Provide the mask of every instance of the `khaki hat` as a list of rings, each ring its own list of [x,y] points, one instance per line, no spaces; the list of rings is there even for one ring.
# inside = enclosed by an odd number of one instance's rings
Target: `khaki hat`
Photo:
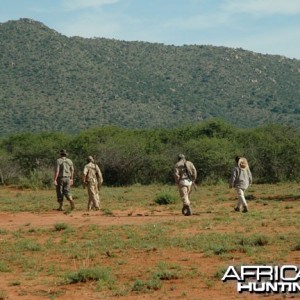
[[[92,156],[88,156],[87,159],[88,162],[94,162],[94,160]]]
[[[238,166],[242,169],[247,169],[249,167],[248,164],[247,159],[242,157],[242,158],[239,159]]]
[[[185,155],[183,154],[178,154],[178,160],[185,159]]]

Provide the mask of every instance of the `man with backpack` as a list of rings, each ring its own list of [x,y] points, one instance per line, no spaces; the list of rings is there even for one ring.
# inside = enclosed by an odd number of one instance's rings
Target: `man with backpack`
[[[60,158],[56,159],[56,163],[54,175],[54,184],[56,187],[57,200],[59,204],[58,210],[61,211],[63,210],[63,200],[65,196],[68,201],[69,201],[71,210],[75,209],[75,205],[70,191],[70,187],[73,185],[74,171],[73,163],[71,159],[67,158],[67,153],[65,149],[60,150]]]
[[[82,179],[83,188],[87,187],[88,193],[88,203],[87,210],[89,211],[92,209],[99,210],[100,208],[99,189],[103,182],[103,179],[101,171],[99,167],[94,161],[93,157],[89,155],[87,159],[87,163],[84,167]]]
[[[197,177],[197,172],[195,167],[193,163],[189,161],[188,162],[183,154],[179,154],[178,157],[178,161],[175,165],[174,170],[174,177],[175,181],[179,188],[180,197],[181,197],[183,203],[182,214],[186,216],[190,216],[192,213],[190,205],[190,201],[189,199],[192,188],[192,186],[195,186],[195,181]]]

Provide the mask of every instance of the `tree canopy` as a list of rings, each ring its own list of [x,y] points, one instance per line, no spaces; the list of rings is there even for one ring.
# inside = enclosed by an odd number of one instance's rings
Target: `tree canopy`
[[[105,185],[128,185],[137,183],[146,184],[156,183],[167,184],[173,183],[173,167],[179,153],[184,153],[195,165],[199,174],[197,182],[201,184],[213,184],[219,182],[227,182],[234,163],[235,155],[244,156],[248,159],[255,183],[271,183],[287,181],[296,181],[300,179],[300,133],[299,129],[282,125],[268,125],[251,129],[239,129],[219,119],[213,119],[193,125],[178,127],[171,129],[129,129],[107,126],[86,130],[74,135],[62,133],[24,133],[14,134],[1,139],[0,164],[1,181],[5,184],[16,184],[30,187],[35,186],[42,187],[51,186],[53,179],[53,167],[61,149],[66,148],[75,166],[75,182],[79,185],[82,172],[87,156],[92,155],[102,170]]]

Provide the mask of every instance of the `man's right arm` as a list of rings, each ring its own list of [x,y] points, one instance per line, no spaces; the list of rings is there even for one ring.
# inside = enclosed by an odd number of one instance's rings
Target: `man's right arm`
[[[88,168],[84,167],[82,178],[82,185],[84,189],[86,186],[86,181],[87,169]]]
[[[233,188],[234,187],[234,183],[236,178],[236,168],[233,168],[231,172],[231,176],[229,180],[229,188]]]
[[[179,173],[179,169],[176,167],[175,166],[173,173],[174,179],[176,184],[179,184],[180,177]]]

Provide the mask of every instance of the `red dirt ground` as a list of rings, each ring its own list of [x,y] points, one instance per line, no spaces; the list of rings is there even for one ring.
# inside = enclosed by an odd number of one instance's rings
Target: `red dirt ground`
[[[27,281],[20,286],[9,286],[9,282],[13,281],[14,274],[7,273],[0,283],[0,289],[7,291],[6,297],[2,299],[38,300],[42,299],[79,300],[85,299],[89,300],[98,299],[120,299],[124,300],[155,299],[218,299],[222,300],[235,299],[283,299],[283,295],[273,295],[269,296],[253,294],[239,294],[236,292],[235,283],[224,283],[220,281],[214,281],[212,286],[209,281],[205,284],[200,282],[198,277],[181,278],[174,280],[163,281],[163,286],[160,290],[137,294],[131,293],[124,296],[119,296],[111,297],[110,295],[104,296],[96,293],[92,283],[78,284],[54,287],[46,284],[42,286],[38,286],[33,282]],[[153,215],[148,215],[147,212],[136,212],[129,216],[127,212],[114,212],[114,216],[107,216],[100,212],[85,212],[75,211],[69,214],[54,211],[47,213],[31,213],[27,212],[17,213],[0,213],[0,229],[14,230],[29,224],[36,228],[45,228],[52,227],[58,223],[66,223],[76,227],[77,226],[96,224],[101,226],[110,225],[120,225],[129,224],[134,225],[159,222],[173,220],[179,220],[186,217],[181,216],[179,212],[173,213],[169,213],[157,212]],[[117,279],[119,281],[129,280],[134,275],[138,274],[142,277],[144,272],[160,261],[176,264],[188,269],[192,267],[196,268],[204,274],[206,273],[213,274],[216,269],[216,260],[220,260],[217,264],[222,265],[222,261],[218,258],[205,256],[203,253],[191,252],[185,252],[177,249],[165,250],[151,249],[153,250],[132,250],[129,254],[119,249],[118,257],[126,257],[127,262],[126,266],[122,267]],[[45,278],[45,282],[49,281],[49,278]],[[196,218],[200,216],[193,216],[190,218]]]

